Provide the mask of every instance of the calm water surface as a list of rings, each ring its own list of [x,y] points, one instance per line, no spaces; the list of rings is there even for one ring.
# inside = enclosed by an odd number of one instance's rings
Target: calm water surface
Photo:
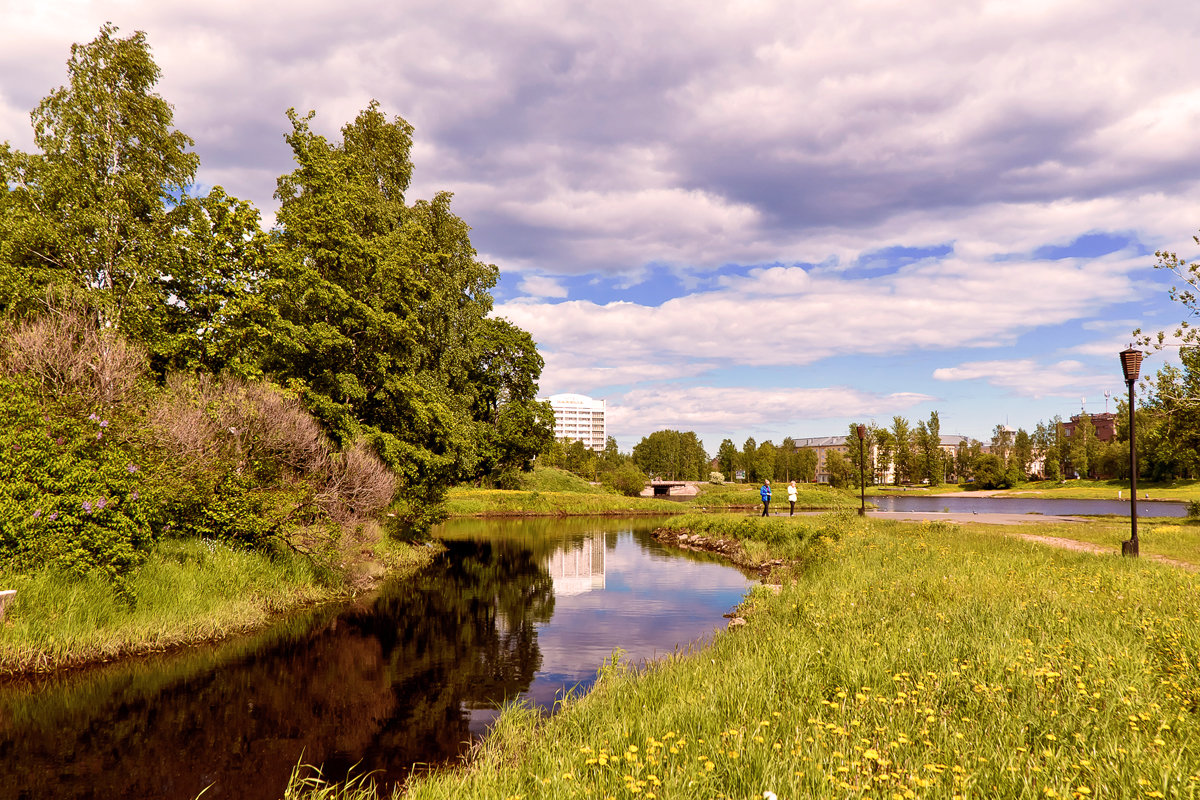
[[[442,527],[447,554],[415,579],[389,585],[369,601],[300,615],[259,636],[227,644],[36,681],[0,684],[0,798],[194,798],[208,786],[205,798],[279,798],[296,762],[323,764],[327,777],[338,778],[357,762],[356,773],[373,769],[384,784],[402,780],[414,764],[442,764],[459,756],[472,738],[483,734],[501,703],[519,697],[549,710],[564,691],[590,686],[600,665],[618,648],[637,663],[707,639],[754,581],[713,558],[663,549],[648,534],[654,523],[606,520],[467,521]]]

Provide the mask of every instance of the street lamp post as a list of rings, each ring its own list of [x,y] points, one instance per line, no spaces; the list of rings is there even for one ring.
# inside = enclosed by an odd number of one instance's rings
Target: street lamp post
[[[1130,504],[1131,536],[1130,540],[1122,542],[1122,554],[1126,556],[1139,557],[1139,546],[1137,524],[1137,471],[1134,404],[1134,384],[1138,379],[1143,353],[1131,346],[1119,354],[1126,383],[1128,388],[1130,465]]]
[[[865,516],[865,461],[864,454],[865,426],[860,424],[856,429],[860,444],[860,505],[859,516]]]

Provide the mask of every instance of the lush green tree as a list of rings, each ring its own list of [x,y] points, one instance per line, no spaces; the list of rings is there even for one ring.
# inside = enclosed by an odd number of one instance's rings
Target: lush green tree
[[[872,423],[873,430],[872,435],[876,446],[875,463],[876,474],[874,483],[885,483],[886,469],[893,464],[894,450],[894,441],[890,431],[884,427],[877,427]]]
[[[927,424],[924,420],[919,420],[913,435],[913,476],[932,485],[940,485],[943,481],[943,469],[942,452],[940,446],[940,424],[938,413],[933,411]]]
[[[481,481],[488,477],[511,480],[514,473],[531,470],[533,460],[553,438],[553,412],[548,403],[536,402],[537,382],[543,362],[530,335],[503,319],[486,318],[479,324],[474,342],[475,355],[469,366],[469,380],[463,391],[473,396],[471,412],[477,446],[473,469],[464,468],[460,478]]]
[[[997,456],[1006,467],[1008,463],[1011,453],[1013,444],[1014,432],[1004,424],[997,424],[993,430],[991,441],[991,453]]]
[[[708,474],[709,459],[695,432],[683,432],[672,430],[661,430],[644,437],[633,449],[633,460],[639,469],[650,476],[673,480],[705,480]]]
[[[596,481],[599,476],[599,455],[587,447],[579,440],[571,440],[565,444],[564,468],[573,473],[589,481]]]
[[[604,472],[601,477],[602,483],[608,488],[618,493],[633,497],[639,496],[646,486],[646,475],[631,462],[627,462],[611,470]]]
[[[815,481],[819,457],[816,450],[812,448],[805,447],[797,450],[795,462],[795,475],[797,480],[810,483]]]
[[[829,477],[829,484],[835,488],[844,488],[850,485],[852,480],[856,479],[857,475],[852,475],[852,467],[850,462],[843,453],[837,450],[831,449],[825,452],[825,469]]]
[[[1011,487],[1010,476],[1004,462],[997,453],[983,453],[975,461],[973,468],[973,483],[980,489],[1002,489]]]
[[[1093,461],[1097,450],[1096,446],[1097,442],[1094,426],[1089,415],[1085,414],[1080,414],[1070,438],[1069,462],[1079,478],[1087,478],[1092,472]]]
[[[616,439],[612,436],[607,436],[604,450],[602,451],[601,458],[603,465],[606,469],[613,469],[621,466],[629,461],[628,457],[620,452]]]
[[[912,435],[908,420],[900,416],[894,416],[891,431],[891,441],[896,485],[911,482],[913,475]]]
[[[941,485],[945,479],[945,454],[941,448],[940,417],[936,410],[931,412],[927,425],[927,439],[925,447],[926,477],[931,485]]]
[[[428,522],[423,512],[441,500],[446,486],[462,475],[478,474],[481,455],[476,426],[507,401],[529,402],[540,360],[513,327],[499,321],[486,323],[497,268],[477,261],[465,223],[451,212],[448,193],[406,206],[405,195],[411,175],[412,128],[403,119],[386,117],[374,102],[342,130],[341,142],[332,142],[310,130],[311,115],[288,114],[293,127],[288,139],[297,167],[277,181],[279,255],[265,291],[279,315],[265,360],[265,369],[300,392],[309,408],[341,442],[365,432],[388,464],[400,474],[405,517],[417,528]],[[545,419],[534,408],[512,416],[539,426]],[[482,388],[474,382],[494,368],[498,371]]]
[[[1040,420],[1035,427],[1031,438],[1032,454],[1032,460],[1041,462],[1041,477],[1048,477],[1048,464],[1053,460],[1052,453],[1054,436],[1052,427]]]
[[[1051,422],[1053,435],[1052,442],[1053,456],[1058,465],[1060,477],[1065,477],[1067,473],[1067,468],[1070,458],[1070,438],[1067,434],[1066,427],[1060,416],[1056,415]]]
[[[1139,472],[1155,480],[1166,480],[1200,475],[1200,347],[1180,347],[1180,366],[1168,364],[1144,381],[1147,393],[1138,410],[1138,434]],[[1121,434],[1128,440],[1127,411],[1118,416]]]
[[[748,437],[743,444],[741,455],[742,459],[741,467],[746,472],[745,479],[750,482],[758,482],[759,478],[756,471],[756,467],[757,443],[753,437]]]
[[[227,369],[244,374],[255,372],[254,360],[241,357],[243,346],[261,333],[244,328],[256,319],[251,312],[257,280],[265,268],[267,242],[255,210],[216,187],[205,197],[189,196],[198,162],[189,137],[173,128],[173,108],[154,90],[161,74],[142,31],[122,39],[113,25],[105,25],[96,40],[71,46],[67,83],[51,92],[31,114],[37,153],[21,153],[5,143],[0,151],[0,309],[20,317],[44,307],[48,297],[89,310],[102,328],[113,327],[146,349],[159,378],[169,369]]]
[[[1033,460],[1033,440],[1029,433],[1021,428],[1016,431],[1013,441],[1012,460],[1016,467],[1022,481],[1029,475],[1031,464]]]
[[[955,465],[954,469],[957,482],[961,482],[969,480],[970,472],[970,463],[969,440],[963,440],[957,446],[955,452]]]
[[[726,479],[734,479],[738,463],[739,452],[734,444],[730,439],[726,438],[721,443],[718,450],[717,457],[719,469],[726,477]]]
[[[791,436],[785,437],[777,449],[776,456],[776,476],[785,481],[794,479],[796,446],[795,440]]]
[[[873,423],[864,425],[864,438],[861,443],[861,449],[857,431],[858,423],[850,423],[848,427],[846,456],[850,464],[852,482],[855,487],[859,487],[860,473],[867,485],[873,485],[875,481],[875,465],[874,456],[877,431]],[[862,456],[860,460],[860,450]]]
[[[775,480],[777,473],[777,466],[778,448],[768,439],[757,446],[754,458],[756,480]]]

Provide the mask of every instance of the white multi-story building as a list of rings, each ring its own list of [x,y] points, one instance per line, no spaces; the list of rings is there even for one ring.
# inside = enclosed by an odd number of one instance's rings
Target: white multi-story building
[[[587,447],[595,451],[603,451],[606,443],[606,426],[605,421],[606,401],[593,399],[579,394],[564,393],[550,396],[548,400],[555,415],[555,438],[564,441],[579,440]]]

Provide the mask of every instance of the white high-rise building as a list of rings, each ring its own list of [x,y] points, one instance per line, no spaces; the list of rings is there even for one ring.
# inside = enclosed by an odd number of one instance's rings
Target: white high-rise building
[[[579,394],[564,393],[550,396],[548,400],[555,415],[555,438],[564,441],[579,440],[587,447],[595,451],[603,451],[606,443],[606,426],[605,421],[606,401],[593,399]]]

